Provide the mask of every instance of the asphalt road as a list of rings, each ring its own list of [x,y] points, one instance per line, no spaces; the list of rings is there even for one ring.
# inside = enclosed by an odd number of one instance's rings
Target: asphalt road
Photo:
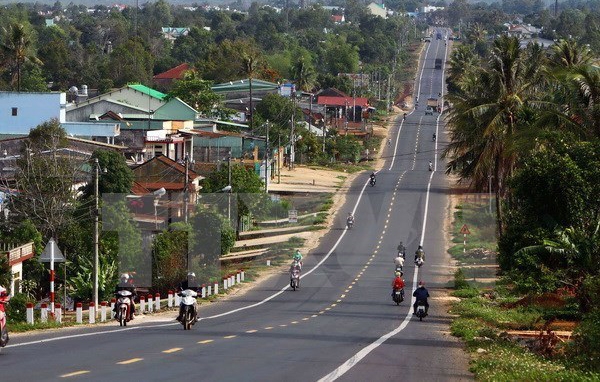
[[[185,331],[169,317],[147,320],[124,329],[112,324],[89,328],[77,328],[13,337],[9,346],[0,353],[1,379],[7,381],[64,380],[106,381],[120,380],[137,381],[179,380],[226,381],[311,381],[336,379],[352,381],[437,381],[470,380],[467,357],[459,341],[448,334],[449,317],[440,295],[452,279],[448,256],[444,250],[444,218],[448,205],[447,195],[448,183],[437,156],[446,141],[437,114],[425,116],[423,105],[404,120],[399,119],[392,128],[392,144],[385,148],[386,165],[378,174],[376,187],[367,186],[368,176],[360,177],[352,184],[346,204],[338,211],[337,224],[323,239],[319,247],[305,259],[301,288],[295,292],[287,289],[288,275],[282,273],[269,278],[247,293],[209,305],[201,310],[202,320],[190,331]],[[408,260],[405,274],[408,297],[418,280],[424,280],[432,296],[429,316],[420,322],[412,316],[409,300],[396,307],[390,297],[395,249],[401,239],[408,248],[408,258],[422,242],[426,253],[426,264],[418,271]],[[434,69],[434,58],[446,56],[444,41],[435,40],[428,44],[418,82],[419,99],[423,100],[442,91],[443,71]],[[355,210],[356,224],[352,230],[344,230],[346,213]],[[436,172],[428,171],[428,160],[434,161]],[[431,140],[434,130],[439,138],[436,143]]]

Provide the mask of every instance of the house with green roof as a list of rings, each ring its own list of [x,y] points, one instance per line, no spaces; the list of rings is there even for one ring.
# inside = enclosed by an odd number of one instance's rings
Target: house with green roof
[[[166,94],[160,92],[141,84],[129,84],[121,88],[115,89],[103,94],[77,102],[68,104],[66,108],[66,120],[73,122],[89,121],[92,115],[101,115],[109,111],[124,114],[151,114],[165,104]]]

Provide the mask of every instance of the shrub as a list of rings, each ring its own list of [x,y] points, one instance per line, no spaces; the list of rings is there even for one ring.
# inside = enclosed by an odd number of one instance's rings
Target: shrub
[[[582,367],[598,372],[600,371],[600,310],[596,310],[586,315],[578,327],[574,330],[573,342],[569,349],[569,353],[573,355],[580,362]]]
[[[17,293],[10,299],[10,303],[6,307],[6,312],[9,321],[20,322],[26,321],[26,304],[29,302],[34,302],[34,300],[22,293]]]
[[[454,274],[454,288],[458,290],[463,289],[467,289],[469,288],[469,284],[466,280],[464,273],[462,269],[458,269]]]
[[[600,306],[600,276],[589,276],[584,279],[579,291],[578,296],[581,308],[584,312],[588,312],[594,308]]]

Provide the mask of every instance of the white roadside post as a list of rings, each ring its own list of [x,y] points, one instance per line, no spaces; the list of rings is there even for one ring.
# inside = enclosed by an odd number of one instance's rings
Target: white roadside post
[[[112,298],[110,304],[111,313],[110,315],[111,319],[115,318],[115,312],[116,298]]]
[[[96,309],[94,301],[90,302],[88,311],[89,315],[89,322],[90,324],[94,324],[95,323],[96,313]]]
[[[212,285],[209,284],[207,287],[207,297],[210,296],[211,296],[212,292]]]
[[[153,298],[152,294],[148,294],[148,313],[152,313],[153,311]]]
[[[54,318],[56,323],[62,323],[62,309],[61,304],[57,303],[55,305],[54,314]]]
[[[155,295],[155,309],[153,309],[157,312],[160,311],[160,304],[161,302],[160,295],[161,294],[157,293]]]
[[[206,298],[206,285],[204,284],[202,284],[201,295],[202,298]]]
[[[101,312],[100,321],[102,322],[106,322],[107,320],[107,303],[106,301],[102,301],[101,304]]]
[[[34,316],[33,303],[26,303],[26,315],[27,323],[33,325],[34,323]]]
[[[82,303],[77,303],[76,306],[76,323],[82,324]]]
[[[139,312],[140,314],[144,314],[145,313],[145,309],[146,301],[144,295],[140,296],[139,308]]]
[[[172,308],[173,306],[173,291],[169,290],[168,293],[167,300],[167,304],[168,308]]]
[[[217,281],[214,282],[213,290],[213,294],[216,295],[219,293],[218,286],[219,285]]]
[[[40,314],[40,320],[42,323],[46,323],[47,321],[48,314],[47,305],[46,303],[41,303]]]

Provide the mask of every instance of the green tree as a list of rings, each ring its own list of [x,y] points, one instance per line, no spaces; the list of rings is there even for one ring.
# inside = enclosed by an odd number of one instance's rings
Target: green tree
[[[175,97],[179,98],[199,112],[206,116],[211,117],[215,115],[222,116],[227,116],[233,114],[232,110],[222,107],[221,102],[223,97],[215,93],[212,89],[213,82],[201,79],[195,71],[189,71],[184,74],[184,78],[175,82],[172,88],[168,94],[168,99]]]
[[[104,150],[95,150],[89,161],[93,164],[89,172],[95,172],[93,163],[98,160],[98,186],[99,196],[109,193],[121,194],[130,193],[134,179],[133,171],[129,167],[126,162],[124,156],[120,153],[114,151]],[[83,198],[86,199],[94,196],[94,182],[88,182],[83,188]]]
[[[129,40],[122,44],[115,47],[110,56],[110,60],[108,64],[108,71],[107,76],[112,78],[116,86],[122,86],[130,82],[137,82],[150,84],[153,72],[154,60],[153,56],[149,53],[148,48],[138,40]]]
[[[66,225],[72,217],[71,213],[75,203],[75,195],[71,190],[77,180],[81,166],[80,160],[64,155],[60,155],[59,150],[66,147],[66,133],[57,120],[50,120],[31,130],[28,140],[23,148],[21,157],[17,162],[17,170],[15,176],[16,187],[22,191],[15,197],[13,206],[19,215],[29,217],[46,237],[56,237],[61,228]]]
[[[19,23],[15,23],[2,28],[2,36],[0,39],[0,56],[2,59],[2,66],[11,71],[12,71],[12,84],[16,83],[17,91],[21,91],[21,72],[24,64],[29,61],[39,65],[42,62],[37,58],[33,52],[33,42],[31,33],[24,24]]]
[[[541,63],[527,61],[530,57],[520,48],[518,39],[509,37],[501,37],[495,41],[487,67],[470,72],[460,83],[461,90],[449,96],[453,106],[449,111],[449,127],[451,142],[443,152],[443,156],[450,158],[446,172],[458,172],[461,181],[467,181],[477,189],[484,189],[488,183],[489,177],[493,176],[492,180],[496,195],[496,215],[498,223],[498,234],[502,233],[502,217],[501,200],[506,196],[507,190],[506,180],[511,177],[515,169],[519,155],[527,151],[532,142],[521,138],[529,135],[531,130],[527,107],[528,100],[534,100],[535,93],[530,92],[539,76],[532,72],[532,68],[541,68]],[[521,139],[524,146],[516,145]]]

